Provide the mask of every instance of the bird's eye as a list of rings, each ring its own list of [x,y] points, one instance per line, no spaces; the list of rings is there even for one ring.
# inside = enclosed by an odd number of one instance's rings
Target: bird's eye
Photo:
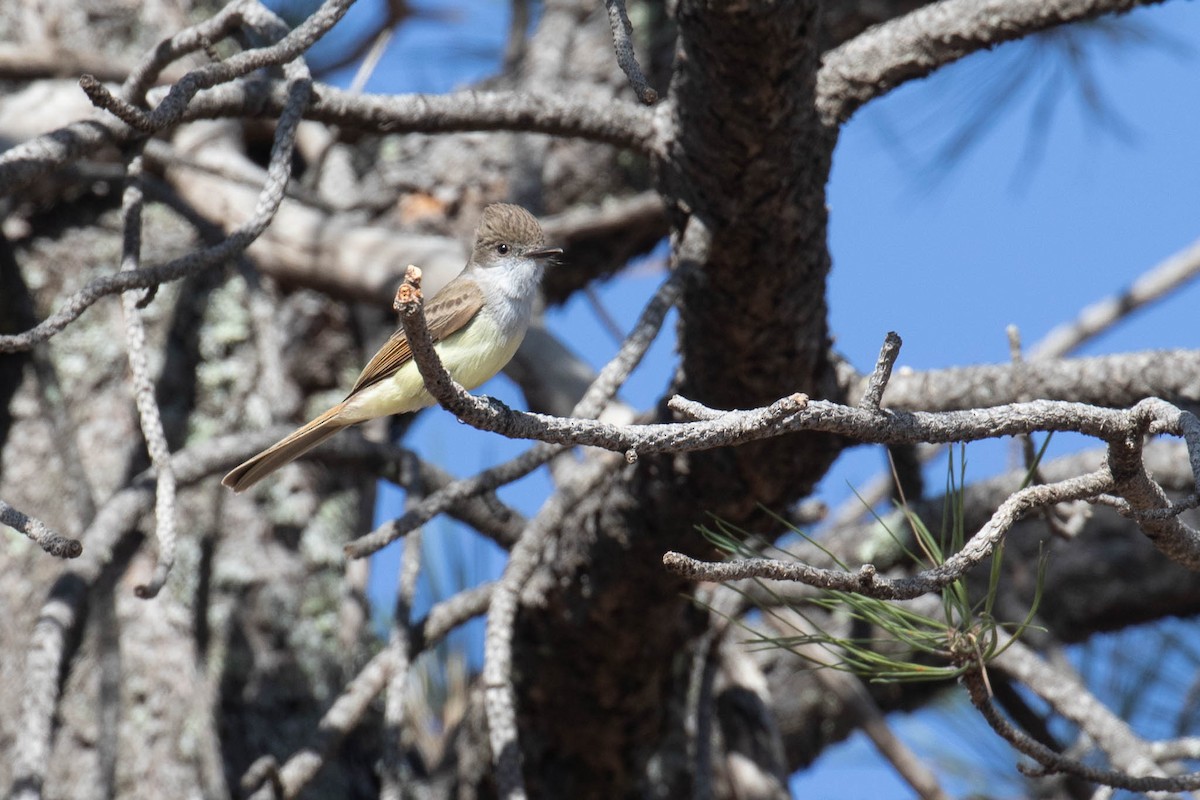
[[[510,250],[510,246],[505,243],[501,243],[497,245],[496,250],[500,255],[507,255]]]

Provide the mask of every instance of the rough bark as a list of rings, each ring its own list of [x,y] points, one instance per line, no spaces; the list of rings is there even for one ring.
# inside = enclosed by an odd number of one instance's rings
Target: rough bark
[[[750,407],[801,390],[820,397],[831,392],[823,285],[829,264],[825,241],[824,189],[833,141],[814,113],[816,7],[812,4],[684,4],[678,10],[679,44],[668,104],[657,111],[670,145],[656,169],[678,240],[688,213],[709,223],[713,240],[706,263],[685,287],[679,332],[683,365],[677,388],[685,395],[717,408]],[[608,797],[647,794],[652,778],[669,796],[686,796],[692,780],[683,737],[672,734],[686,693],[690,655],[705,628],[704,619],[681,595],[684,585],[661,574],[661,553],[668,548],[704,549],[694,527],[709,513],[744,523],[761,504],[778,509],[802,495],[837,452],[825,437],[794,437],[726,451],[642,459],[571,516],[537,585],[549,587],[535,610],[529,608],[520,631],[521,712],[528,738],[525,775],[534,796]]]

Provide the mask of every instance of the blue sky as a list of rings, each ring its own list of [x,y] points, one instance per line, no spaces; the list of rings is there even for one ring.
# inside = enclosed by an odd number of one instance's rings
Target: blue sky
[[[1150,41],[1114,47],[1098,36],[1083,40],[1088,67],[1103,100],[1124,123],[1100,130],[1075,89],[1040,95],[1037,88],[1071,73],[1027,44],[1005,45],[903,87],[860,111],[843,129],[828,191],[833,270],[828,291],[837,348],[862,370],[870,369],[886,331],[896,330],[905,341],[899,364],[919,369],[1008,360],[1005,326],[1016,324],[1028,346],[1086,305],[1123,289],[1143,271],[1200,237],[1200,6],[1176,0],[1129,15]],[[421,2],[417,19],[402,28],[366,89],[375,92],[446,91],[489,74],[503,46],[509,4],[500,0]],[[521,452],[527,445],[470,429],[436,410],[423,414],[406,443],[456,474],[467,475]],[[1083,349],[1089,354],[1196,345],[1200,287],[1192,285],[1166,302],[1137,315]],[[792,788],[819,795],[836,779],[839,797],[907,797],[910,793],[858,738],[831,751]],[[443,587],[498,574],[503,554],[441,519],[427,526],[428,566]],[[973,147],[948,164],[939,154],[989,99],[986,88],[1018,68],[1037,68],[1036,87],[994,113]],[[585,301],[578,299],[548,314],[547,323],[568,345],[598,367],[617,349]],[[608,312],[627,328],[663,276],[651,259],[597,289]],[[674,368],[671,323],[622,398],[644,409],[662,393]],[[879,472],[884,461],[874,448],[849,451],[820,486],[820,495],[834,505]],[[948,735],[966,741],[939,716],[921,714],[896,720],[918,751],[933,753]],[[370,595],[385,613],[390,607],[400,549],[394,545],[375,559]],[[1011,447],[998,443],[968,449],[969,477],[984,477],[1011,462]],[[533,514],[550,489],[543,473],[503,490],[501,496],[526,513]],[[520,407],[520,396],[506,379],[499,377],[481,390]],[[1011,775],[1012,757],[983,733],[974,738]],[[378,509],[383,517],[396,514],[402,493],[384,486]],[[360,2],[343,26],[350,31],[377,13],[369,2]],[[1050,456],[1080,445],[1070,437],[1055,438]],[[477,648],[480,627],[462,633],[458,642]],[[942,466],[932,465],[931,486],[942,485]],[[1047,126],[1037,124],[1048,108],[1054,112]]]

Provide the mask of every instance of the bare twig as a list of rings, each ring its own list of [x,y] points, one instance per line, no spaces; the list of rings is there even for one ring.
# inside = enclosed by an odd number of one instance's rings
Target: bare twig
[[[118,121],[84,120],[68,125],[14,146],[0,154],[0,194],[7,196],[23,190],[44,175],[111,144],[121,144],[134,137],[135,132]]]
[[[1155,760],[1161,763],[1182,760],[1195,760],[1200,758],[1200,737],[1181,737],[1174,739],[1149,743],[1148,747]]]
[[[472,477],[455,481],[421,501],[398,518],[388,521],[371,533],[345,546],[347,557],[360,558],[370,555],[409,532],[438,514],[447,511],[461,501],[492,490],[523,477],[551,459],[565,448],[551,445],[539,445],[510,461],[479,473]]]
[[[1006,337],[1008,341],[1010,354],[1010,363],[1017,364],[1023,362],[1021,336],[1019,328],[1016,325],[1010,324],[1005,329]]]
[[[79,541],[62,535],[50,528],[40,520],[28,516],[0,499],[0,523],[7,525],[23,533],[35,542],[46,552],[58,558],[77,558],[82,552],[82,546]]]
[[[1154,520],[1159,521],[1176,517],[1185,511],[1200,507],[1200,495],[1193,493],[1166,506],[1136,511],[1130,502],[1124,498],[1106,494],[1099,495],[1092,502],[1098,505],[1103,505],[1111,507],[1119,513],[1133,520]]]
[[[599,294],[592,285],[586,285],[583,290],[584,296],[591,307],[593,313],[602,327],[614,341],[619,342],[623,340],[623,333],[620,326],[605,306],[603,301]]]
[[[361,93],[378,65],[395,35],[395,28],[390,25],[377,32],[370,47],[358,67],[347,90],[353,93]]]
[[[633,28],[628,16],[624,0],[605,0],[614,42],[614,49],[618,64],[629,80],[631,85],[641,102],[647,105],[653,105],[658,100],[658,94],[649,84],[637,60],[632,41]]]
[[[491,489],[517,479],[508,472],[491,487],[482,487],[471,479],[456,479],[436,465],[422,459],[413,451],[389,443],[373,442],[356,435],[343,435],[326,443],[317,451],[304,454],[301,459],[320,458],[377,472],[379,476],[405,489],[419,485],[432,494],[437,494],[467,481],[471,481],[471,491],[465,494],[455,491],[447,506],[424,517],[415,526],[442,512],[486,535],[502,547],[509,548],[515,543],[527,522],[522,514],[500,500]],[[224,440],[237,445],[228,449],[223,463],[214,468],[223,471],[268,447],[295,429],[293,424],[275,426]],[[402,518],[421,517],[428,500],[422,500]],[[407,468],[414,463],[415,469]]]
[[[291,102],[290,88],[269,80],[229,82],[260,67],[287,62],[297,56],[343,14],[350,0],[331,1],[289,34],[277,17],[257,3],[231,3],[215,16],[168,39],[142,60],[116,97],[96,82],[86,82],[95,101],[128,119],[131,124],[114,119],[80,121],[32,139],[0,154],[0,194],[19,192],[41,176],[109,145],[119,145],[143,135],[138,129],[159,130],[177,121],[222,116],[280,115]],[[616,102],[600,107],[594,103],[564,101],[557,95],[538,96],[524,93],[458,94],[446,97],[405,96],[397,98],[363,97],[322,86],[321,99],[310,112],[312,118],[348,126],[393,131],[525,130],[594,139],[650,153],[657,147],[650,114],[629,104]],[[241,23],[269,39],[285,38],[269,47],[252,50],[190,72],[165,93],[158,93],[159,105],[150,114],[139,108],[151,83],[171,61],[227,37]]]
[[[1108,466],[1114,480],[1112,492],[1127,501],[1139,526],[1159,550],[1175,561],[1193,569],[1200,569],[1200,558],[1197,554],[1199,534],[1181,521],[1175,513],[1160,518],[1144,513],[1171,508],[1171,504],[1160,486],[1152,480],[1147,471],[1143,460],[1144,436],[1139,432],[1154,433],[1161,426],[1170,426],[1175,434],[1183,437],[1188,446],[1190,462],[1198,491],[1200,486],[1200,427],[1195,416],[1156,398],[1151,398],[1138,404],[1133,411],[1137,426],[1131,435],[1109,441]]]
[[[859,408],[870,409],[879,409],[881,404],[884,391],[890,378],[895,362],[898,357],[902,343],[900,336],[894,332],[888,332],[885,338],[885,342],[881,349],[874,369],[869,379],[867,387],[859,403]]]
[[[1081,309],[1073,321],[1055,327],[1029,351],[1030,360],[1059,357],[1069,354],[1118,322],[1129,317],[1132,313],[1160,299],[1195,278],[1200,272],[1200,239],[1140,275],[1127,290]]]
[[[377,11],[382,10],[383,14],[372,21],[372,29],[361,29],[357,41],[331,50],[336,50],[336,55],[321,60],[321,77],[370,61],[372,57],[371,51],[379,44],[379,38],[373,32],[394,32],[411,16],[421,16],[421,12],[417,11],[407,0],[385,0],[375,7]]]
[[[1194,471],[1200,451],[1200,425],[1193,416],[1157,399],[1149,399],[1125,413],[1123,426],[1091,432],[1109,443],[1107,467],[1085,475],[1050,484],[1033,485],[1012,494],[999,506],[990,519],[958,552],[939,565],[909,578],[889,579],[878,576],[874,566],[866,563],[858,573],[817,568],[806,564],[764,559],[752,559],[723,563],[705,563],[671,551],[664,556],[664,564],[673,571],[691,579],[728,581],[752,577],[794,581],[821,588],[847,591],[883,599],[907,599],[944,588],[986,558],[1016,521],[1033,509],[1067,501],[1094,500],[1104,493],[1119,493],[1133,509],[1146,513],[1170,508],[1162,489],[1149,478],[1142,457],[1142,437],[1147,433],[1170,432],[1184,438]],[[1200,569],[1200,534],[1178,521],[1176,514],[1132,514],[1154,545],[1173,560],[1192,570]],[[1197,472],[1193,471],[1193,482],[1200,482]],[[1041,406],[1041,400],[1026,406]]]

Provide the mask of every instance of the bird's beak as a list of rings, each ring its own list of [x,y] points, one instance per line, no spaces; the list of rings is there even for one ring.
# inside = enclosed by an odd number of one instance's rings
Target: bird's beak
[[[544,248],[530,251],[525,254],[527,258],[536,259],[542,259],[560,256],[564,253],[561,248]]]

